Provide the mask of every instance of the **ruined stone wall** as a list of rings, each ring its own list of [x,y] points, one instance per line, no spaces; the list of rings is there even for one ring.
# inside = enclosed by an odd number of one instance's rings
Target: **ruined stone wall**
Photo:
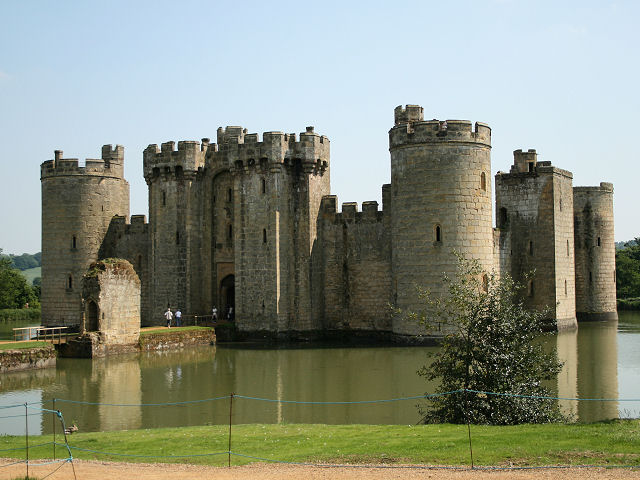
[[[615,256],[613,210],[613,184],[601,182],[599,187],[574,187],[573,192],[574,205],[576,290],[576,308],[578,320],[604,320],[617,319],[616,300]]]
[[[140,330],[140,281],[133,267],[128,261],[121,259],[106,260],[93,263],[83,278],[82,292],[85,308],[85,321],[82,333],[93,331],[92,316],[97,314],[97,329],[100,339],[100,343],[111,345],[127,345],[137,343]]]
[[[389,132],[391,167],[392,294],[395,306],[402,312],[394,317],[393,332],[400,335],[424,334],[425,330],[407,317],[407,312],[424,312],[424,304],[418,297],[418,288],[428,289],[436,296],[446,293],[442,282],[443,272],[452,275],[456,272],[458,262],[454,250],[468,258],[475,258],[488,273],[494,266],[490,174],[491,129],[483,124],[457,120],[439,121],[423,121],[423,107],[409,105],[405,108],[397,107],[395,111],[395,125]]]
[[[574,288],[573,251],[573,226],[569,218],[572,212],[571,185],[572,177],[571,173],[551,166],[550,162],[538,162],[536,150],[525,152],[517,149],[514,153],[514,165],[509,173],[498,172],[496,176],[496,207],[498,219],[498,226],[506,237],[504,241],[510,243],[509,258],[501,263],[506,266],[510,264],[510,273],[514,280],[525,285],[523,297],[526,307],[541,310],[548,308],[551,316],[557,320],[559,329],[575,326]],[[533,272],[531,279],[526,276]]]
[[[97,260],[100,247],[113,215],[129,216],[129,184],[123,179],[124,147],[105,145],[102,149],[102,158],[98,160],[87,159],[84,167],[79,166],[77,159],[62,159],[62,151],[55,151],[55,159],[44,162],[41,166],[42,208],[42,323],[46,326],[79,326],[81,319],[81,283],[82,277],[89,265]]]
[[[324,330],[356,330],[384,332],[391,332],[390,294],[391,290],[391,234],[385,227],[383,211],[379,211],[377,202],[363,202],[362,212],[357,212],[357,203],[343,203],[341,214],[336,212],[337,197],[327,195],[323,200],[321,211],[319,239],[322,245],[322,283],[319,288],[322,293],[323,302],[321,308]]]
[[[126,223],[126,218],[117,216],[112,219],[99,252],[99,259],[114,258],[126,259],[133,267],[140,280],[140,308],[141,326],[151,325],[150,306],[151,279],[149,273],[150,256],[149,251],[149,226],[144,215],[131,215],[131,223]]]

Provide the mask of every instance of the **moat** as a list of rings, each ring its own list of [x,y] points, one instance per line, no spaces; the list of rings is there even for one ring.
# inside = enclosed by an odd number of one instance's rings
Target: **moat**
[[[309,401],[359,401],[414,396],[433,390],[415,373],[435,347],[374,347],[344,348],[309,346],[302,348],[252,348],[239,344],[169,352],[137,354],[90,360],[60,358],[56,368],[5,374],[0,381],[0,405],[45,401],[44,406],[51,409],[51,398],[68,399],[105,404],[145,404],[195,400],[235,394],[271,399]],[[582,323],[577,331],[562,332],[546,338],[549,345],[555,344],[565,367],[553,389],[561,397],[640,399],[640,312],[620,312],[619,323]],[[128,429],[228,423],[229,401],[225,399],[180,406],[130,406],[82,405],[58,402],[56,407],[62,411],[67,422],[75,422],[82,431]],[[375,404],[337,405],[305,405],[238,399],[233,404],[234,423],[329,423],[412,424],[418,421],[417,400]],[[581,421],[593,421],[618,417],[640,416],[640,402],[563,402],[563,408]],[[22,434],[24,427],[23,408],[15,411],[3,410],[3,415],[21,415],[14,418],[0,418],[0,434]],[[29,418],[29,430],[33,433],[51,431],[51,418],[34,411]]]

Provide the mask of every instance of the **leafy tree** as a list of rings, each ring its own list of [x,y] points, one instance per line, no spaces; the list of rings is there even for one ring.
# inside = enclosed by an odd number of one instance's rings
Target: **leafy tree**
[[[439,380],[438,393],[469,389],[474,391],[529,396],[550,396],[542,382],[556,377],[562,366],[555,353],[545,353],[540,343],[534,340],[549,328],[548,313],[526,310],[516,298],[520,287],[508,276],[499,279],[493,274],[483,274],[479,262],[459,257],[456,278],[444,277],[449,293],[442,297],[434,297],[427,292],[421,292],[421,296],[431,314],[420,319],[429,331],[437,328],[438,323],[443,326],[446,333],[432,363],[421,368],[417,373],[430,380]],[[544,399],[465,392],[436,397],[420,410],[425,422],[471,423],[503,425],[525,423],[539,423],[564,420],[556,401]]]
[[[22,308],[27,302],[31,306],[38,306],[39,304],[35,293],[22,274],[12,266],[11,260],[7,257],[1,255],[2,251],[0,248],[0,309],[13,309]]]
[[[633,298],[640,297],[640,238],[636,238],[634,241],[626,242],[624,248],[620,249],[616,251],[616,268],[617,298]]]

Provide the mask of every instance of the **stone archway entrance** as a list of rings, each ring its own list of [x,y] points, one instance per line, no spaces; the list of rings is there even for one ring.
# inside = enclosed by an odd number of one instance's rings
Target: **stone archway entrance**
[[[98,308],[96,303],[92,299],[87,303],[86,320],[86,331],[98,331]]]
[[[235,317],[235,279],[233,274],[226,276],[220,283],[219,297],[220,301],[220,315],[222,319],[226,319],[229,309],[232,308]]]

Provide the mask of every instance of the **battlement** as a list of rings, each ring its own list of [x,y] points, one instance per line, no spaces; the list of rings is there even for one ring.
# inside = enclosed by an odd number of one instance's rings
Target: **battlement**
[[[86,158],[84,166],[80,166],[78,158],[63,158],[63,150],[54,150],[54,159],[45,161],[41,165],[41,179],[60,176],[100,176],[124,179],[124,147],[118,144],[114,147],[110,144],[102,146],[101,159],[94,159]]]
[[[514,163],[510,169],[510,173],[531,173],[535,171],[537,163],[537,153],[535,149],[530,149],[524,153],[522,149],[518,149],[513,152],[514,159]]]
[[[435,119],[428,121],[417,120],[407,123],[397,123],[389,132],[389,141],[390,149],[403,146],[422,144],[453,143],[473,143],[482,145],[491,146],[491,129],[488,125],[478,122],[473,125],[469,120],[448,120],[440,121]],[[405,114],[401,114],[402,119]]]
[[[145,215],[132,215],[130,222],[126,216],[115,215],[112,218],[110,223],[109,230],[112,234],[123,235],[128,235],[143,234],[148,232],[148,225]]]
[[[215,150],[215,144],[210,144],[209,139],[205,137],[202,142],[194,141],[179,141],[176,150],[174,141],[162,143],[159,149],[157,144],[151,144],[143,151],[144,176],[146,180],[161,175],[174,175],[179,176],[187,172],[195,172],[204,167],[206,154],[209,149]]]
[[[573,187],[574,194],[613,194],[614,190],[612,183],[605,182],[601,182],[599,186],[579,186]]]
[[[342,205],[342,211],[337,213],[337,196],[333,195],[327,195],[322,198],[320,210],[321,216],[327,221],[334,224],[351,223],[373,223],[382,222],[383,216],[383,211],[379,210],[377,201],[366,201],[362,203],[362,211],[358,211],[358,206],[357,202],[344,202]]]
[[[406,107],[400,105],[394,108],[394,121],[395,125],[399,125],[424,120],[424,110],[422,106],[416,105],[406,105]]]
[[[263,132],[261,141],[257,133],[249,133],[241,127],[229,126],[224,129],[218,128],[218,151],[222,153],[233,172],[249,171],[253,167],[261,166],[264,168],[276,165],[291,166],[299,164],[306,173],[323,174],[329,166],[330,150],[328,137],[316,134],[313,127],[307,127],[305,132],[300,133],[299,138],[294,134],[288,134],[278,131]]]

